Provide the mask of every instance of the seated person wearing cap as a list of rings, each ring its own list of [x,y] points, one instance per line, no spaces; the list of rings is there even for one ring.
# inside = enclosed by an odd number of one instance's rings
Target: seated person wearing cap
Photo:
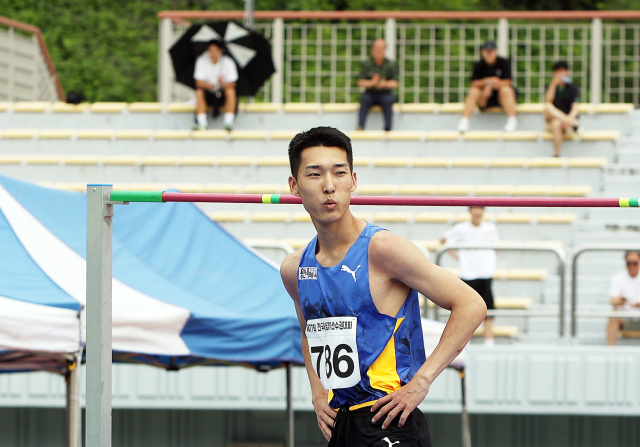
[[[550,84],[548,85],[545,96],[545,130],[553,134],[554,148],[554,156],[558,157],[560,154],[561,147],[565,133],[571,133],[579,131],[579,122],[577,118],[579,113],[579,99],[580,93],[579,88],[572,83],[571,73],[569,69],[569,64],[565,61],[557,61],[553,67],[553,76]]]
[[[207,110],[209,106],[213,106],[213,117],[217,116],[221,107],[224,111],[224,126],[226,130],[231,130],[235,117],[236,103],[236,82],[238,78],[238,74],[236,65],[232,58],[223,54],[224,48],[222,42],[213,39],[209,44],[207,51],[197,58],[194,71],[194,76],[196,87],[196,122],[194,130],[206,130],[208,125],[207,116]]]
[[[482,110],[491,107],[499,106],[503,108],[508,117],[504,127],[504,131],[515,131],[517,126],[516,107],[516,92],[512,84],[510,62],[506,59],[498,56],[496,44],[493,40],[487,40],[481,48],[482,59],[475,64],[471,80],[471,85],[465,100],[465,106],[457,130],[463,132],[469,130],[469,120],[474,111],[476,105]]]

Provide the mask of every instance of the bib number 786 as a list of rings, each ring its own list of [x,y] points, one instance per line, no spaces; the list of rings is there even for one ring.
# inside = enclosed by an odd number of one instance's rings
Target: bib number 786
[[[331,374],[335,374],[338,378],[346,378],[352,375],[355,369],[355,366],[353,360],[348,354],[353,353],[353,349],[348,344],[338,344],[332,354],[330,345],[310,347],[311,354],[317,353],[316,368],[317,373],[320,374],[322,363],[324,366],[324,372],[327,379],[331,378]],[[340,355],[343,351],[347,353]]]
[[[316,319],[307,321],[307,327],[305,333],[307,337],[313,367],[325,388],[330,389],[346,388],[356,385],[360,380],[360,373],[356,339],[357,317],[329,317],[328,318]]]

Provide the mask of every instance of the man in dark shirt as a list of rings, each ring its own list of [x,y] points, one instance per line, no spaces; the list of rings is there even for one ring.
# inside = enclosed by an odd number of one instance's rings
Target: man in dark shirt
[[[579,113],[579,99],[580,93],[578,87],[573,84],[570,74],[569,66],[566,61],[557,61],[553,67],[553,76],[551,82],[548,86],[545,96],[545,130],[553,134],[554,148],[554,156],[558,157],[560,154],[561,146],[566,133],[578,132],[580,128],[579,122],[577,118]]]
[[[491,107],[499,106],[503,108],[508,117],[507,121],[504,127],[504,131],[515,131],[517,126],[516,109],[516,93],[512,83],[510,62],[506,59],[498,56],[496,43],[488,39],[481,48],[482,59],[475,64],[471,80],[471,85],[465,100],[465,106],[457,129],[461,132],[469,131],[469,120],[475,109],[476,105],[482,110]]]
[[[358,86],[365,89],[360,102],[358,130],[364,129],[367,116],[370,108],[375,105],[380,105],[383,110],[385,126],[385,131],[390,131],[392,124],[392,107],[397,98],[392,91],[398,87],[398,68],[396,63],[385,58],[386,44],[383,39],[376,39],[372,45],[371,50],[371,58],[362,63],[360,75],[358,81]]]

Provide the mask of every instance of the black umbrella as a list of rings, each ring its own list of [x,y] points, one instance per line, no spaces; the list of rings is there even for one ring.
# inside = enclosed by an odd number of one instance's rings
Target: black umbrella
[[[191,26],[179,40],[169,50],[172,60],[177,81],[183,84],[195,89],[195,82],[193,77],[196,59],[206,50],[210,41],[215,40],[223,42],[225,49],[225,54],[229,55],[236,63],[239,77],[236,86],[236,92],[238,96],[254,96],[259,89],[264,83],[275,71],[269,42],[261,35],[233,21],[213,22]]]

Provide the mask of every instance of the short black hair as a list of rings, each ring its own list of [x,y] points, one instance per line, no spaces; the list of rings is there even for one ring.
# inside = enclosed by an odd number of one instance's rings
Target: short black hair
[[[290,141],[288,152],[291,171],[293,177],[296,178],[301,164],[301,154],[304,149],[312,147],[338,147],[344,149],[347,155],[347,159],[351,172],[353,172],[353,159],[351,141],[349,137],[336,128],[322,126],[316,127],[299,133]]]
[[[208,42],[209,47],[210,45],[214,45],[218,47],[223,50],[225,49],[224,43],[221,40],[217,39],[213,39]]]
[[[569,65],[567,61],[563,60],[558,60],[560,61],[555,62],[553,66],[552,71],[557,71],[555,70],[562,69],[569,70]]]

